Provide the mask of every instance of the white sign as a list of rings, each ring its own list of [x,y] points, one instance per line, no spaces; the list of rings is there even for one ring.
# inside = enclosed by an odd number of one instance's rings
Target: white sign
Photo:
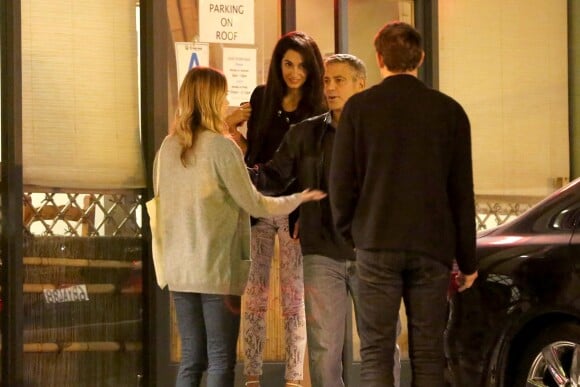
[[[228,81],[228,99],[231,106],[236,106],[244,102],[248,102],[252,92],[256,85],[257,77],[256,68],[256,49],[234,48],[223,48],[223,71]]]
[[[209,67],[209,44],[205,43],[176,42],[175,44],[177,71],[178,91],[184,78],[187,73],[191,68],[201,66]]]
[[[46,303],[59,303],[81,301],[89,301],[86,285],[75,285],[62,288],[54,289],[43,289],[43,291]]]
[[[246,44],[254,45],[254,0],[241,0],[225,1],[199,0],[199,21],[200,41],[215,43]]]

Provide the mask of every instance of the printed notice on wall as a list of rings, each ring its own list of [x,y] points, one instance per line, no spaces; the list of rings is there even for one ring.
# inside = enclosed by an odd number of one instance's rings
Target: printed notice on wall
[[[234,48],[223,48],[223,69],[228,81],[228,98],[230,106],[236,106],[244,102],[248,102],[252,92],[256,85],[257,77],[256,67],[257,63],[256,54],[256,49]]]
[[[199,27],[200,35],[199,40],[203,42],[218,43],[243,44],[254,45],[254,0],[213,1],[211,0],[199,0]]]
[[[176,42],[175,45],[176,56],[178,91],[184,78],[187,73],[191,68],[201,66],[209,66],[209,44],[205,43]]]
[[[89,298],[86,286],[87,285],[82,284],[78,285],[73,285],[65,287],[54,289],[43,289],[43,293],[45,298],[46,303],[61,303],[68,302],[89,301]]]

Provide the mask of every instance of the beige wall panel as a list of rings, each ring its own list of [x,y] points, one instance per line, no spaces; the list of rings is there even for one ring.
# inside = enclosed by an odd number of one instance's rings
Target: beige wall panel
[[[382,81],[376,62],[373,40],[378,30],[386,23],[390,21],[407,18],[404,9],[409,8],[413,9],[414,1],[406,1],[386,0],[382,1],[370,0],[358,0],[348,2],[348,39],[349,53],[354,54],[365,62],[367,69],[367,87]],[[414,20],[404,20],[412,24]],[[412,19],[412,10],[408,18]]]
[[[22,87],[24,184],[46,187],[92,189],[141,188],[145,183],[143,159],[139,132],[136,15],[135,1],[104,0],[100,1],[76,0],[73,8],[70,1],[54,1],[24,0],[22,4]]]
[[[317,0],[316,2],[309,0],[300,0],[296,2],[296,12],[297,14],[296,29],[307,33],[316,41],[323,56],[327,56],[334,53],[334,0]]]
[[[280,15],[281,13],[279,1],[261,0],[255,0],[255,46],[257,49],[257,83],[262,84],[266,82],[271,56],[274,48],[280,35],[281,27]]]
[[[545,1],[461,0],[439,0],[440,89],[458,100],[466,109],[472,124],[473,152],[476,194],[510,194],[543,195],[553,190],[552,181],[557,176],[568,176],[568,137],[566,0]]]

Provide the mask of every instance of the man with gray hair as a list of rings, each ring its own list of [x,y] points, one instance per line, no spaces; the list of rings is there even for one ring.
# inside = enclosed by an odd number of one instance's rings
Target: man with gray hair
[[[356,307],[358,303],[358,282],[353,249],[343,240],[334,227],[329,201],[326,197],[320,202],[303,204],[300,208],[299,235],[304,261],[305,301],[307,321],[307,336],[311,382],[313,387],[338,387],[346,385],[343,379],[343,356],[347,317],[352,306],[349,297],[350,293]],[[335,133],[344,104],[353,95],[363,90],[366,82],[366,70],[362,61],[353,55],[345,54],[335,54],[325,59],[324,92],[330,111],[326,113],[303,121],[291,127],[271,161],[257,166],[252,172],[254,181],[261,192],[268,194],[280,194],[291,182],[296,181],[298,189],[315,188],[328,191],[330,163]],[[397,351],[395,355],[395,373],[398,378],[400,368]]]

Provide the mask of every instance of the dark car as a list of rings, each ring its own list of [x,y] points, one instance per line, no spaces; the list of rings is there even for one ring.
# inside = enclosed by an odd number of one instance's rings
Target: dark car
[[[446,349],[451,379],[455,387],[492,386],[518,387],[523,386],[580,386],[580,178],[554,193],[514,220],[496,228],[480,232],[477,241],[477,253],[480,265],[479,276],[472,288],[450,296],[450,315],[446,335]]]

